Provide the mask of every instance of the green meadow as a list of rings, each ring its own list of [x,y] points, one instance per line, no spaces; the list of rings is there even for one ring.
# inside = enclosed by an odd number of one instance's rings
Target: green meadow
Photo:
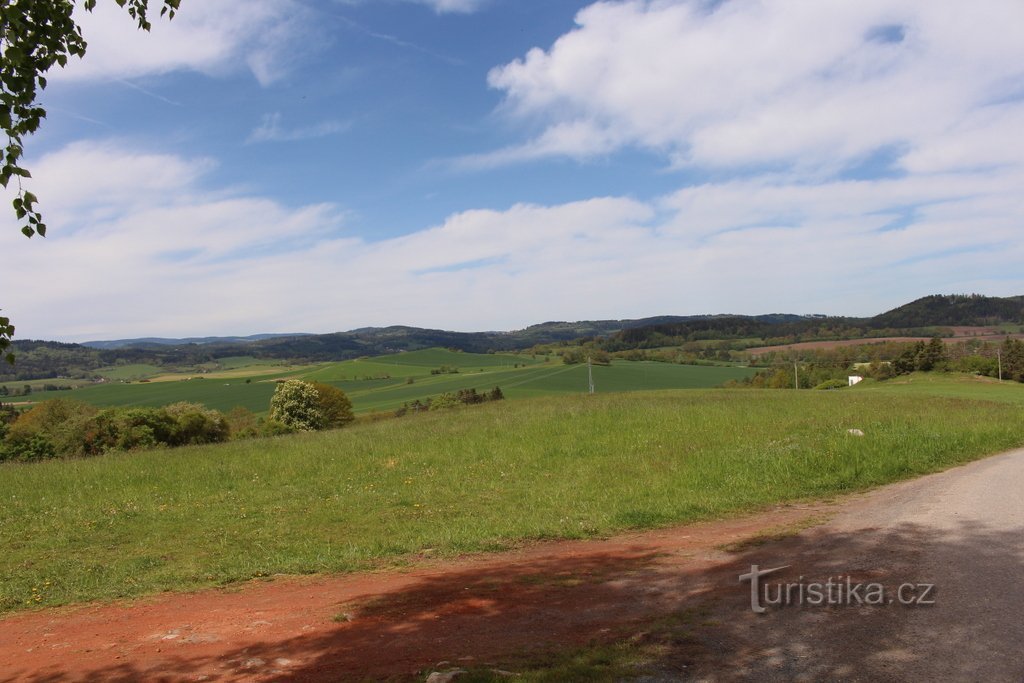
[[[556,358],[533,357],[526,355],[461,353],[438,348],[393,355],[300,367],[279,366],[243,357],[235,359],[218,371],[174,376],[161,375],[158,368],[149,375],[162,381],[109,382],[68,391],[36,393],[27,400],[69,397],[99,406],[160,406],[181,401],[194,401],[224,412],[238,405],[259,413],[267,413],[276,378],[290,378],[326,382],[347,392],[357,413],[396,410],[401,404],[467,388],[482,390],[500,386],[508,399],[514,399],[556,394],[580,394],[589,390],[586,365],[566,366]],[[594,366],[593,373],[598,392],[612,392],[678,388],[708,388],[751,375],[753,370],[741,367],[686,366],[662,363],[617,361],[610,366]],[[143,366],[114,367],[126,377],[137,377]],[[443,367],[458,369],[455,374],[430,374]]]
[[[329,432],[74,460],[0,465],[0,609],[5,611],[222,585],[271,575],[354,571],[402,563],[422,552],[440,556],[498,550],[539,539],[596,537],[631,529],[683,523],[752,511],[780,502],[831,496],[941,469],[1024,443],[1020,385],[989,394],[992,385],[966,382],[960,388],[979,400],[896,391],[896,385],[837,391],[712,390],[556,395],[416,415]],[[850,436],[852,427],[865,431],[865,437]]]
[[[925,373],[919,372],[880,382],[869,380],[853,388],[853,391],[866,391],[879,392],[889,395],[915,397],[940,397],[994,401],[1012,403],[1024,407],[1024,384],[1013,381],[1000,382],[993,378],[956,373]]]

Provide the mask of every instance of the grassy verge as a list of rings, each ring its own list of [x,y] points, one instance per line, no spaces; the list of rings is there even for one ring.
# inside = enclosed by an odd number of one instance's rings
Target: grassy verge
[[[437,556],[500,549],[529,539],[578,538],[731,514],[785,501],[860,489],[935,470],[1024,443],[1024,424],[1019,405],[894,395],[879,391],[800,392],[746,391],[681,391],[547,398],[415,416],[330,433],[0,468],[0,610],[142,595],[164,590],[199,588],[269,575],[356,570],[391,562],[428,548]],[[866,437],[849,436],[848,428],[862,428]]]

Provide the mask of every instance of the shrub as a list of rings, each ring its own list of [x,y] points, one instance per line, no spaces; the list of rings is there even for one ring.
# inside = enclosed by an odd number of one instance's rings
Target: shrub
[[[848,381],[844,381],[839,379],[831,379],[820,383],[813,388],[817,390],[828,390],[846,388],[848,385]]]
[[[278,385],[271,400],[270,418],[295,431],[314,431],[324,428],[325,424],[324,416],[321,412],[319,394],[312,384],[299,380],[288,380]]]
[[[328,428],[342,427],[355,419],[353,414],[351,401],[341,389],[321,382],[314,382],[312,385],[318,396],[318,406],[323,419],[323,427]]]
[[[457,395],[452,393],[444,393],[431,400],[429,410],[431,411],[447,409],[456,407],[462,404]]]
[[[9,440],[0,446],[0,460],[8,460],[22,462],[29,462],[43,460],[57,457],[57,454],[51,442],[44,435],[36,433]]]
[[[160,445],[169,445],[173,443],[178,426],[174,418],[162,409],[146,407],[133,407],[131,408],[109,408],[99,413],[93,421],[94,429],[86,440],[86,450],[91,453],[101,453],[111,450],[130,450],[150,448]]]
[[[297,430],[273,418],[269,418],[260,420],[257,435],[261,437],[270,437],[291,434]]]
[[[242,406],[237,406],[228,412],[225,416],[225,420],[227,424],[230,438],[235,439],[240,439],[253,438],[259,435],[260,425],[260,421],[252,411]]]
[[[184,445],[192,445],[221,442],[228,440],[230,432],[227,422],[222,414],[218,411],[206,408],[203,404],[184,402],[180,402],[166,406],[163,410],[175,421],[175,428],[168,443],[173,446]]]
[[[38,404],[18,417],[10,427],[6,439],[8,453],[13,455],[15,459],[39,459],[44,452],[49,453],[48,457],[83,455],[87,453],[86,441],[90,423],[98,411],[90,405],[70,399],[53,399]],[[41,447],[43,442],[50,444],[48,449]]]

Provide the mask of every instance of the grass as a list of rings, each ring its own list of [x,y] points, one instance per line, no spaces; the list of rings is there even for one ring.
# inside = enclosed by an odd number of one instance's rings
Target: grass
[[[158,366],[149,364],[125,364],[96,369],[95,374],[113,380],[128,380],[150,376],[161,372],[162,368]]]
[[[889,394],[885,391],[808,392],[725,390],[545,397],[414,416],[327,433],[0,468],[0,610],[143,595],[161,591],[222,585],[259,576],[359,570],[396,562],[428,547],[441,556],[502,549],[536,539],[579,538],[740,513],[784,501],[834,495],[921,474],[1024,443],[1022,413],[1015,404]],[[849,437],[847,428],[864,429],[864,438]]]
[[[915,373],[880,382],[868,381],[852,390],[879,392],[884,394],[925,398],[930,397],[941,397],[1004,402],[1024,406],[1024,384],[1012,381],[999,382],[993,378],[957,373]]]
[[[231,368],[200,375],[154,375],[151,382],[126,384],[121,382],[28,396],[27,400],[69,397],[99,406],[160,406],[179,401],[194,401],[225,412],[238,405],[265,415],[275,386],[273,379],[284,377],[326,382],[347,392],[357,413],[395,410],[405,403],[467,388],[487,390],[500,385],[507,398],[514,399],[556,394],[583,394],[588,388],[586,365],[565,366],[560,362],[527,355],[458,353],[445,349],[428,349],[388,356],[299,367],[276,366],[266,363],[249,363],[246,357],[224,359]],[[593,369],[597,389],[602,392],[681,388],[710,388],[754,373],[749,368],[672,365],[664,363],[616,361],[611,367],[597,366]],[[459,368],[458,374],[433,375],[430,371],[445,366]]]

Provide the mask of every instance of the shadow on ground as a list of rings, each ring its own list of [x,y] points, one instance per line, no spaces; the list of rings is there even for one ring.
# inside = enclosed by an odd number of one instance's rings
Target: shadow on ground
[[[825,527],[740,552],[731,562],[715,568],[715,589],[705,597],[703,622],[654,631],[644,643],[652,658],[644,670],[648,680],[756,681],[980,681],[1024,681],[1024,661],[1020,648],[1024,640],[1024,596],[1018,586],[1024,575],[1024,529],[994,530],[978,524],[962,524],[942,532],[907,524],[891,529],[840,533]],[[777,584],[804,584],[804,605],[764,606],[768,611],[757,615],[751,608],[750,582],[739,582],[739,575],[751,572],[752,564],[764,569],[790,565],[786,569],[760,580],[770,585],[768,597],[778,597]],[[834,588],[832,605],[808,605],[807,584],[824,583],[831,577],[843,583],[881,584],[886,599],[879,605],[863,604]],[[682,651],[700,656],[679,659],[679,641],[688,643]],[[913,584],[902,592],[911,604],[902,604],[898,593],[903,584]],[[798,589],[792,590],[790,603],[800,603]]]
[[[276,642],[253,642],[213,657],[163,657],[143,667],[138,664],[70,672],[58,660],[44,672],[7,672],[0,680],[57,683],[82,680],[125,681],[295,681],[422,680],[423,673],[444,660],[456,666],[522,669],[533,655],[603,643],[623,643],[644,662],[635,667],[636,677],[647,681],[990,680],[1023,680],[1024,672],[1017,649],[1024,640],[1024,597],[1017,586],[1024,573],[1021,545],[1024,529],[1009,532],[966,525],[941,533],[911,526],[846,534],[823,527],[709,560],[654,553],[641,546],[625,552],[574,556],[434,575],[395,592],[334,605],[338,621],[326,631]],[[829,576],[882,585],[892,598],[902,583],[935,583],[934,605],[772,607],[763,615],[750,611],[750,586],[737,578],[755,564],[764,567],[790,566],[764,582],[824,582]]]

